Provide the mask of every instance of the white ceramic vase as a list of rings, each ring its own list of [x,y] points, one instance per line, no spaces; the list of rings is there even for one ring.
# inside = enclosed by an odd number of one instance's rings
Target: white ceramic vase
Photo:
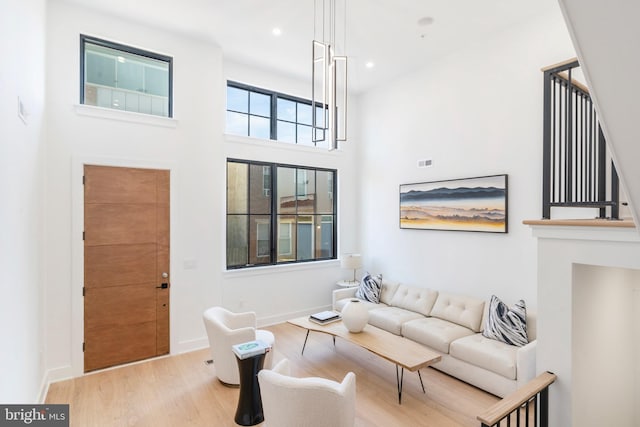
[[[369,314],[365,305],[358,299],[351,299],[343,308],[341,314],[343,323],[347,330],[353,333],[358,333],[362,331],[368,322]]]

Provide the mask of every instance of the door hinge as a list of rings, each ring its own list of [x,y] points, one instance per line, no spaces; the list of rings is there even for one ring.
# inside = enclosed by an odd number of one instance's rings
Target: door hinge
[[[82,180],[82,184],[85,185],[85,181],[86,183],[85,178],[85,177],[83,174]]]
[[[85,287],[83,287],[82,290],[82,295],[84,298],[85,294]]]
[[[82,351],[85,352],[85,346],[86,348],[85,343],[86,342],[83,342],[82,345]]]
[[[84,242],[85,238],[85,231],[83,231],[82,235],[82,239]]]

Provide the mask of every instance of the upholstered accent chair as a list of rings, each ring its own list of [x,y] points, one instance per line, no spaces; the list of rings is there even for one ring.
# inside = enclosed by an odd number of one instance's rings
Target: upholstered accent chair
[[[354,372],[348,372],[341,383],[318,377],[298,378],[290,376],[290,367],[288,359],[283,359],[271,370],[264,369],[259,372],[258,377],[261,393],[265,425],[269,427],[354,427],[355,418],[356,378]]]
[[[255,340],[260,340],[273,347],[275,341],[274,336],[270,331],[256,329],[256,316],[255,312],[235,313],[221,307],[213,307],[206,310],[203,314],[203,319],[207,333],[212,357],[216,373],[219,381],[226,385],[233,386],[239,385],[239,372],[235,355],[232,350],[232,345]],[[264,367],[268,369],[272,366],[273,351],[269,351],[265,357]]]

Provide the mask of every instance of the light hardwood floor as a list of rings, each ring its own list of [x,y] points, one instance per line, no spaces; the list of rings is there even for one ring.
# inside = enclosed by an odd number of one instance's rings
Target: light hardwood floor
[[[239,389],[225,387],[216,378],[214,365],[206,365],[205,360],[211,358],[207,349],[98,372],[74,379],[51,384],[46,403],[70,403],[71,426],[81,427],[108,426],[236,426],[233,422]],[[402,405],[398,405],[394,365],[367,351],[337,338],[335,349],[330,336],[311,332],[303,357],[300,353],[305,334],[304,330],[288,324],[280,324],[268,328],[276,337],[274,358],[276,362],[285,357],[291,361],[293,376],[318,376],[340,381],[347,372],[354,371],[357,380],[356,426],[478,427],[477,415],[500,399],[430,368],[421,370],[427,394],[422,393],[418,377],[415,373],[405,372]]]

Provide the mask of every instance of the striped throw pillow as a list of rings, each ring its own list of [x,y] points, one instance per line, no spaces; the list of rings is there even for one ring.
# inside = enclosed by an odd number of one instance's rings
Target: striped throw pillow
[[[361,280],[360,284],[355,294],[356,298],[367,301],[375,303],[379,303],[382,281],[382,275],[380,274],[374,276],[366,273]]]
[[[525,346],[528,342],[526,320],[526,309],[524,300],[519,300],[511,309],[496,296],[492,294],[483,332],[483,336],[516,346]]]

